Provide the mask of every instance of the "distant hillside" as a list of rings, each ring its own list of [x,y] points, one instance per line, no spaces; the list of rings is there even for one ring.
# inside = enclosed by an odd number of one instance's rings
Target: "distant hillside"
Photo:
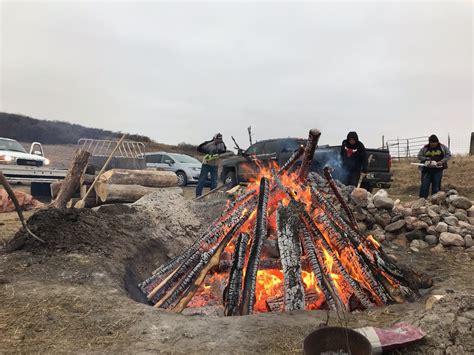
[[[0,136],[17,140],[21,142],[30,142],[37,141],[46,144],[76,144],[79,138],[106,139],[114,138],[121,135],[121,133],[102,129],[85,127],[77,124],[73,124],[66,122],[41,120],[22,115],[0,112]],[[139,141],[147,143],[152,142],[150,138],[140,135],[133,134],[126,137],[130,140]]]

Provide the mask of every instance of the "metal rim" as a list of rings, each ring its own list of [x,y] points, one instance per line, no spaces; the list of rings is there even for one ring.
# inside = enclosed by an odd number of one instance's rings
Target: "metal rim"
[[[185,186],[186,184],[186,177],[183,173],[179,172],[175,175],[177,175],[177,178],[178,186]]]

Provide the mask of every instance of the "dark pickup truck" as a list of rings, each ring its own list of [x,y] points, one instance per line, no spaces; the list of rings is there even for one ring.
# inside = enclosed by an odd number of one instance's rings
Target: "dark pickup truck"
[[[252,145],[245,151],[239,150],[238,155],[223,160],[221,176],[222,181],[233,186],[251,181],[257,177],[259,166],[269,164],[270,161],[275,161],[279,166],[283,165],[298,147],[306,144],[306,140],[298,138],[282,138],[260,141]],[[391,162],[391,158],[388,150],[380,149],[366,149],[368,158],[368,173],[362,183],[362,187],[370,191],[375,187],[380,188],[389,188],[392,180],[392,173],[390,173]],[[340,150],[340,146],[320,146],[316,149],[311,171],[321,173],[324,167],[329,166],[335,169],[334,174],[336,179],[341,172],[340,163],[341,163]]]

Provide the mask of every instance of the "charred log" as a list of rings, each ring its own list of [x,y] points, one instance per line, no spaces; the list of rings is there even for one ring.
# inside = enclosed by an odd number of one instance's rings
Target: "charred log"
[[[289,311],[305,309],[305,296],[303,284],[301,276],[301,247],[298,239],[299,227],[299,221],[297,215],[291,209],[291,207],[285,207],[280,205],[277,210],[277,220],[278,242],[282,267],[284,275],[285,305],[285,310]]]
[[[259,265],[260,257],[263,241],[266,237],[267,233],[267,222],[269,182],[266,178],[262,178],[260,182],[260,187],[254,236],[247,265],[241,306],[240,310],[242,315],[252,314],[254,306],[255,300],[256,278]]]

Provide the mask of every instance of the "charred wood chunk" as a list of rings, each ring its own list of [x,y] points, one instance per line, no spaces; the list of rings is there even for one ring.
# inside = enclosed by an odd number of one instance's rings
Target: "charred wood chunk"
[[[262,178],[260,182],[259,200],[258,202],[254,236],[249,256],[244,283],[244,287],[241,306],[241,314],[243,315],[252,314],[256,297],[255,293],[256,289],[256,281],[263,241],[267,235],[268,203],[269,183],[266,178]]]
[[[307,178],[313,159],[315,150],[319,140],[321,133],[318,129],[311,129],[309,132],[309,136],[303,155],[303,160],[299,172],[298,177],[300,182],[305,182]]]
[[[280,205],[277,210],[277,219],[278,241],[282,266],[284,275],[285,305],[285,310],[289,311],[305,309],[305,297],[304,288],[301,276],[301,247],[298,239],[299,227],[299,223],[298,214],[294,212],[291,208]]]
[[[225,315],[230,316],[235,314],[240,299],[242,284],[243,270],[245,262],[245,258],[247,246],[248,241],[250,237],[247,233],[241,233],[238,238],[235,244],[235,251],[234,253],[233,262],[229,276],[229,281],[226,289],[226,293],[224,297],[225,309]]]
[[[285,165],[281,166],[278,172],[278,175],[280,175],[284,172],[291,172],[292,168],[294,167],[297,160],[302,156],[304,151],[304,147],[300,146],[284,164]]]

